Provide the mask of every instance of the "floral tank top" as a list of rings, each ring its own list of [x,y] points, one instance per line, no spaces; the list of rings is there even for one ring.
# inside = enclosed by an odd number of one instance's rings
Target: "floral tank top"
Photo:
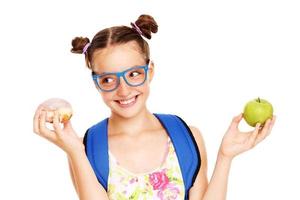
[[[109,163],[108,192],[109,199],[114,200],[180,200],[184,200],[185,192],[184,184],[178,160],[173,145],[169,137],[166,150],[164,160],[159,168],[147,173],[135,174],[122,167],[118,162],[112,153],[109,150]]]

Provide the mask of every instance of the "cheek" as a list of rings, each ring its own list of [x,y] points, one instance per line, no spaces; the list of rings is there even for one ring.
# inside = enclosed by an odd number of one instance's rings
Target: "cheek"
[[[147,98],[150,92],[150,88],[149,83],[145,83],[144,85],[139,88],[139,90],[143,95],[146,99]]]
[[[147,98],[150,92],[150,85],[148,81],[146,82],[141,86],[133,87],[131,89],[133,93],[134,89],[137,93],[139,93],[143,94],[144,98]],[[116,95],[115,92],[107,92],[109,93],[104,92],[100,92],[100,93],[105,104],[110,104],[113,99],[114,101]]]
[[[101,94],[103,101],[107,104],[110,100],[111,102],[111,100],[113,97],[111,93],[101,92]]]

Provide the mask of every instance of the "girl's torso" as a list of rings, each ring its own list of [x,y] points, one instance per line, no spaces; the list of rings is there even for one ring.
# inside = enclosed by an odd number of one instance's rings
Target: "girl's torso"
[[[122,135],[109,135],[109,166],[110,166],[108,182],[108,194],[111,199],[180,199],[184,199],[184,186],[182,176],[174,147],[166,131],[162,128],[147,133],[146,132],[137,137],[131,137],[124,134]]]

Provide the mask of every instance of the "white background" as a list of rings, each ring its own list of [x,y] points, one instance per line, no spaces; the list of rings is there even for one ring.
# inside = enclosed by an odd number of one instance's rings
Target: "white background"
[[[151,53],[156,66],[156,72],[147,106],[153,112],[178,114],[189,124],[198,127],[201,131],[205,140],[208,157],[209,177],[211,176],[220,142],[233,116],[241,112],[246,102],[259,96],[268,100],[273,104],[277,120],[271,135],[252,150],[237,157],[233,160],[228,186],[228,200],[300,199],[299,188],[300,173],[299,154],[299,89],[300,15],[298,1],[258,0],[247,1],[237,0],[219,1],[213,0],[205,1],[60,1],[11,1],[0,4],[1,36],[0,54],[1,130],[0,199],[41,199],[45,200],[62,199],[77,199],[70,177],[65,152],[32,132],[32,120],[35,110],[39,103],[51,97],[61,97],[71,102],[75,112],[71,122],[81,137],[87,128],[109,115],[109,111],[103,103],[90,78],[90,72],[85,66],[83,55],[70,53],[72,39],[76,36],[86,36],[91,39],[101,29],[116,25],[128,25],[142,13],[150,14],[155,18],[159,26],[159,30],[150,41]],[[241,130],[251,129],[242,120]]]

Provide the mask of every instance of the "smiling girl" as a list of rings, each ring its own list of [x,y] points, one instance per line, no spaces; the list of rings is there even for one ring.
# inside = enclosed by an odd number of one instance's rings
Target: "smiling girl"
[[[111,115],[88,129],[84,138],[80,138],[73,128],[70,121],[64,122],[61,129],[58,115],[56,111],[53,124],[55,130],[49,130],[45,124],[46,113],[41,106],[36,111],[34,119],[34,132],[54,143],[67,153],[72,180],[77,193],[81,200],[128,199],[160,199],[221,200],[226,198],[228,177],[232,160],[235,156],[252,148],[270,134],[275,118],[269,119],[262,129],[258,123],[254,130],[249,132],[240,132],[238,126],[243,114],[234,117],[225,134],[219,149],[216,164],[210,182],[207,178],[207,161],[204,140],[198,128],[186,124],[179,116],[153,113],[148,110],[146,104],[150,91],[150,86],[154,76],[155,68],[154,64],[151,60],[150,52],[147,40],[151,39],[152,33],[158,32],[158,26],[155,20],[150,15],[142,15],[130,26],[117,26],[104,29],[98,32],[91,41],[85,37],[77,37],[72,40],[72,53],[84,54],[87,67],[91,70],[91,77],[104,102],[111,109]]]

